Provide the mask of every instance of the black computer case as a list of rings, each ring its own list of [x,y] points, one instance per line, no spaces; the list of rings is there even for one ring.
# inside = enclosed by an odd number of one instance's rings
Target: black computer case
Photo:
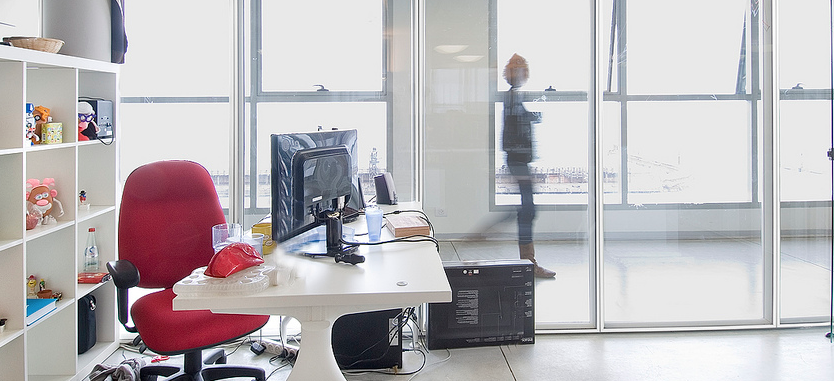
[[[404,321],[401,308],[386,310],[345,315],[336,320],[332,328],[332,344],[334,355],[338,364],[341,369],[380,369],[397,367],[401,369],[403,365],[402,358],[402,325]]]
[[[432,349],[514,344],[534,344],[535,333],[533,264],[527,260],[495,260],[482,261],[444,262],[444,268],[452,290],[452,301],[448,303],[429,303],[428,307],[427,346]]]

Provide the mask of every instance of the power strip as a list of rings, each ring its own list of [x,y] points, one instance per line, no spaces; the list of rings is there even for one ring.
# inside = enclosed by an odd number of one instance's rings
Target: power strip
[[[270,353],[274,355],[280,356],[290,360],[294,359],[297,355],[299,349],[295,346],[291,345],[284,345],[280,342],[274,340],[268,339],[262,339],[253,343],[254,344],[258,344],[263,347],[264,351]]]

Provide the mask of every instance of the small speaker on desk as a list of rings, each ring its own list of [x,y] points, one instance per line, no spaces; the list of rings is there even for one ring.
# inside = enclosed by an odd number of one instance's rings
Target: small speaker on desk
[[[376,200],[377,204],[384,204],[397,205],[397,197],[392,176],[388,171],[382,174],[374,177],[376,192]]]

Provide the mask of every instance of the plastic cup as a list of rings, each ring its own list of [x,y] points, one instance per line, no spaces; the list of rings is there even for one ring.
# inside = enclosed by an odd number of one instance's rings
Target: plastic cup
[[[240,224],[233,223],[231,224],[219,224],[212,227],[212,245],[216,254],[219,251],[224,247],[235,242],[241,242],[242,236],[242,229]]]
[[[367,224],[369,242],[380,242],[382,223],[383,215],[383,211],[376,206],[369,206],[365,208],[365,216]]]
[[[243,242],[252,245],[260,255],[262,259],[264,254],[263,249],[264,234],[260,233],[252,233],[245,236]]]

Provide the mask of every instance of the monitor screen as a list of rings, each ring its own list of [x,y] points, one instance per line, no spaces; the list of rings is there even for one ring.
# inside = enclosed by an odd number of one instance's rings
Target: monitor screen
[[[271,155],[272,219],[273,239],[277,242],[282,242],[317,226],[324,222],[316,218],[317,213],[338,208],[332,201],[346,195],[347,207],[357,210],[361,209],[362,198],[358,187],[357,140],[357,130],[333,130],[302,133],[271,134]]]

